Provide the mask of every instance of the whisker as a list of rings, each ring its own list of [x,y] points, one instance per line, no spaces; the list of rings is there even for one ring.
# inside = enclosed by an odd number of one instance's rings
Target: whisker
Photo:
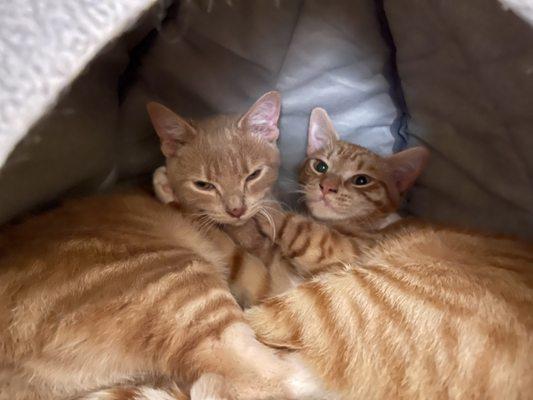
[[[266,218],[272,230],[272,240],[275,241],[276,235],[276,228],[272,217],[265,208],[261,208],[257,211]]]

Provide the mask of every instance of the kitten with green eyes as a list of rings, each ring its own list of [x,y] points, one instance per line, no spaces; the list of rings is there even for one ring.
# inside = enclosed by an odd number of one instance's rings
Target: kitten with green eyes
[[[299,178],[306,206],[310,214],[318,223],[312,223],[304,216],[291,213],[272,212],[272,221],[259,220],[261,229],[278,246],[282,253],[300,272],[311,276],[340,269],[365,255],[383,237],[383,231],[401,219],[397,212],[403,196],[422,172],[429,158],[429,151],[423,147],[414,147],[383,158],[364,147],[341,140],[325,110],[316,107],[311,114],[308,133],[307,156],[300,169]]]
[[[307,157],[300,171],[299,179],[305,196],[305,203],[312,216],[316,219],[327,223],[343,231],[352,229],[379,230],[400,218],[395,213],[405,192],[411,187],[426,165],[430,153],[423,147],[414,147],[386,157],[380,156],[363,147],[341,140],[325,110],[317,108],[312,111],[308,134]]]
[[[252,224],[235,228],[230,226],[231,236],[248,251],[254,252],[264,263],[269,273],[258,275],[254,282],[256,286],[265,288],[262,298],[284,292],[311,276],[325,271],[324,264],[327,270],[336,269],[360,256],[364,249],[372,245],[382,229],[401,219],[396,213],[402,196],[410,187],[423,169],[428,157],[428,151],[421,147],[409,149],[384,158],[363,147],[340,140],[326,112],[317,107],[311,114],[308,133],[307,156],[300,170],[299,179],[307,207],[312,217],[339,232],[325,240],[304,239],[308,226],[289,223],[279,223],[279,205],[268,213],[268,218],[263,214],[257,219],[260,231],[278,241],[278,246],[260,237]],[[176,198],[170,183],[170,177],[163,166],[154,172],[154,189],[158,198],[165,203],[173,202]],[[248,268],[242,265],[242,256],[232,259],[231,271],[238,271],[230,276],[230,281],[240,276],[239,271]],[[293,240],[280,240],[288,234],[294,235]],[[246,239],[251,237],[247,243],[254,242],[260,246],[247,246]],[[305,218],[295,215],[292,222]],[[261,298],[254,298],[251,303],[259,302]],[[272,231],[271,226],[278,227],[277,232]],[[320,236],[319,227],[316,237]]]

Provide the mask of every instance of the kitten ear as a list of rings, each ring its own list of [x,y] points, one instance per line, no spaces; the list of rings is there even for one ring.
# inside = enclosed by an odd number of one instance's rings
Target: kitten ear
[[[166,107],[156,102],[149,102],[146,106],[149,115],[153,126],[160,139],[162,152],[167,158],[175,155],[179,145],[184,143],[188,138],[196,133],[195,129],[183,119]]]
[[[275,142],[279,136],[278,122],[280,114],[281,102],[280,92],[272,91],[265,94],[259,99],[254,104],[240,119],[238,122],[238,127],[248,129],[251,133],[262,137],[269,142]]]
[[[334,142],[339,139],[339,137],[326,111],[321,108],[314,108],[311,113],[308,132],[307,153],[308,156]]]
[[[394,181],[399,192],[402,193],[409,189],[422,172],[428,161],[430,152],[424,147],[418,146],[399,152],[388,157],[387,161],[392,171]]]

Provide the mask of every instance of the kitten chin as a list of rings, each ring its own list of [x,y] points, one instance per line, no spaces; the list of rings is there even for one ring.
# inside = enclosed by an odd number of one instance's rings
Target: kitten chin
[[[332,206],[325,203],[321,200],[307,200],[306,203],[307,208],[312,216],[314,218],[321,221],[338,221],[342,220],[347,219],[347,216],[340,214],[333,209]]]

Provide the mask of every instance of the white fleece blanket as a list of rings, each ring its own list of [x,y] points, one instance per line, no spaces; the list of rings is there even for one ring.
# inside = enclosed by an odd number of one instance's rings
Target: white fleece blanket
[[[32,125],[54,105],[60,93],[67,88],[99,51],[134,23],[142,13],[154,4],[157,0],[5,0],[0,2],[0,166],[2,166],[15,145],[22,139]]]

